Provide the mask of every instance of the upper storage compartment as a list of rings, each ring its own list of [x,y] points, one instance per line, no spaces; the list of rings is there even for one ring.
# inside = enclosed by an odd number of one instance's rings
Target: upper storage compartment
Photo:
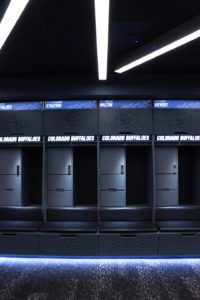
[[[33,136],[43,136],[43,102],[7,102],[5,103],[0,103],[0,135],[3,136],[16,135],[16,136],[20,135]]]
[[[154,103],[154,126],[155,134],[195,134],[200,134],[200,100],[155,100]]]
[[[51,101],[45,102],[44,127],[44,131],[45,135],[66,135],[70,134],[77,135],[97,135],[97,106],[96,101],[92,100],[76,100],[68,101]]]
[[[132,134],[152,134],[152,105],[151,101],[147,100],[101,100],[99,106],[100,106],[99,111],[99,129],[100,135],[119,134],[129,133]]]

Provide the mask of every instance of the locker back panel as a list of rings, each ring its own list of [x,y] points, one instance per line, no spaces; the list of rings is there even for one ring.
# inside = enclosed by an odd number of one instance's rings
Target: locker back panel
[[[29,136],[35,135],[42,136],[43,134],[43,111],[26,111],[22,110],[24,111],[6,111],[0,112],[0,120],[1,118],[0,127],[0,135],[4,136],[11,135],[16,135],[21,134]]]
[[[97,110],[93,109],[73,110],[74,109],[70,110],[45,111],[44,125],[44,129],[45,135],[57,135],[72,134],[95,135],[97,134]]]
[[[154,116],[154,122],[155,134],[170,134],[179,133],[196,134],[200,134],[200,125],[199,121],[200,117],[200,110],[190,109],[155,109]]]
[[[100,123],[99,125],[100,129],[100,133],[101,135],[110,134],[119,134],[125,132],[136,134],[152,134],[152,113],[151,109],[113,109],[115,108],[109,109],[101,108],[100,111]]]

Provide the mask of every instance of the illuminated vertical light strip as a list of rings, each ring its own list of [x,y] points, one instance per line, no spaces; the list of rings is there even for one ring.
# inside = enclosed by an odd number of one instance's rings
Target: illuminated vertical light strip
[[[197,30],[192,33],[165,46],[149,54],[144,56],[139,59],[135,60],[132,62],[114,71],[117,73],[122,73],[138,66],[157,57],[162,55],[177,48],[190,42],[200,37],[200,30]]]
[[[4,44],[10,33],[14,27],[19,18],[26,6],[29,1],[30,0],[11,0],[9,5],[0,24],[0,49],[2,48]]]
[[[107,73],[108,53],[108,41],[109,21],[109,11],[110,1],[108,0],[94,0],[95,2],[95,11],[96,31],[97,51],[98,64],[98,68],[99,80],[106,80],[107,78]]]

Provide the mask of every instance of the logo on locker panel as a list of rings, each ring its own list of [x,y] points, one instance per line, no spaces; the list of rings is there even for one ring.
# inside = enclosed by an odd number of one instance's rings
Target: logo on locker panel
[[[114,120],[115,128],[115,129],[120,131],[120,129],[127,130],[125,129],[129,130],[135,126],[138,121],[138,114],[135,112],[124,112],[117,115]]]
[[[29,122],[28,118],[24,115],[20,113],[20,116],[19,114],[15,114],[15,115],[9,118],[8,117],[7,123],[7,127],[9,131],[16,131],[23,130],[27,127]]]
[[[185,112],[176,112],[171,114],[170,119],[168,124],[170,129],[175,131],[183,131],[187,129],[188,131],[188,127],[190,127],[192,123],[192,117],[189,113]]]
[[[80,126],[83,126],[83,117],[78,113],[71,113],[67,112],[69,113],[64,113],[58,120],[58,127],[63,128],[61,129],[66,128],[70,130],[76,129],[79,128],[80,130]]]

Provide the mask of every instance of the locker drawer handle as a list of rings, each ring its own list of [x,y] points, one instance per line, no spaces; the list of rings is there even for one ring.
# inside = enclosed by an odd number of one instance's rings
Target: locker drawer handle
[[[68,165],[67,169],[68,167],[68,175],[71,175],[71,165]]]
[[[177,167],[175,163],[173,165],[173,174],[176,174],[177,172]]]
[[[60,234],[60,237],[63,238],[74,238],[77,236],[74,234]]]
[[[14,189],[12,188],[6,188],[3,190],[8,191],[14,191]]]
[[[121,174],[124,174],[124,165],[121,165]]]
[[[64,192],[66,190],[62,189],[56,189],[56,192]]]
[[[111,188],[107,190],[111,192],[116,192],[118,190],[115,188]]]
[[[20,167],[21,166],[17,165],[17,175],[20,175]]]
[[[181,236],[185,237],[189,237],[196,236],[198,234],[194,233],[181,233]]]
[[[168,188],[161,188],[162,191],[170,191],[170,189]]]

